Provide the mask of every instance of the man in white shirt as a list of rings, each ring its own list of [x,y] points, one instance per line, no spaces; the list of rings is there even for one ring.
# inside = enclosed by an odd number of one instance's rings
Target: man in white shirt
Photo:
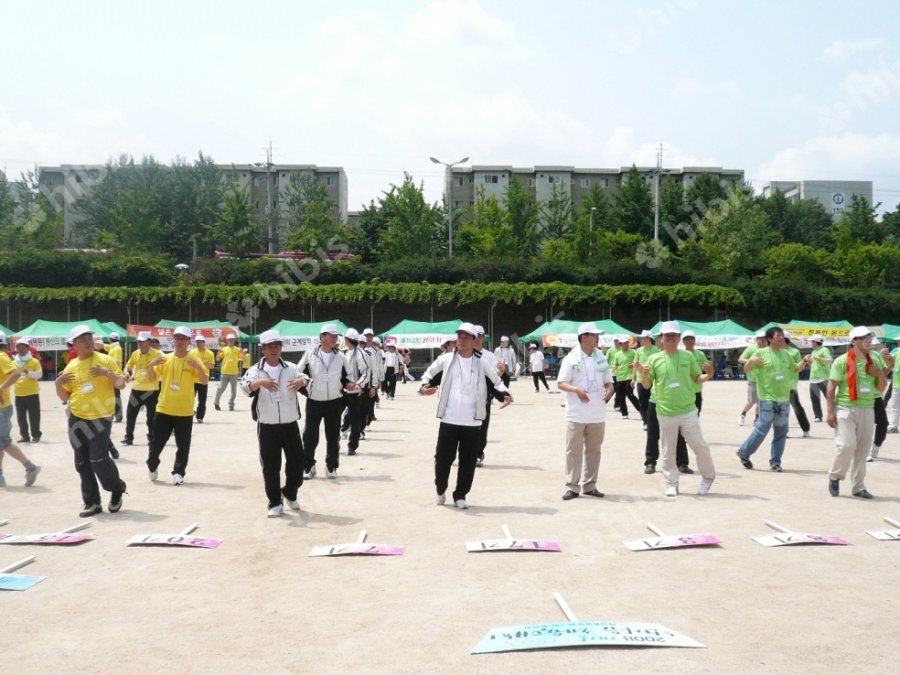
[[[268,503],[268,517],[272,518],[282,516],[282,497],[292,510],[299,511],[298,492],[303,480],[303,447],[298,422],[301,416],[296,392],[308,382],[295,364],[285,361],[281,358],[282,342],[278,330],[267,330],[260,335],[260,347],[264,356],[259,362],[247,369],[240,383],[241,389],[254,400],[250,409],[257,424],[257,435],[259,446],[259,455]],[[284,456],[285,480],[281,487],[282,452]]]
[[[454,504],[460,509],[468,509],[466,497],[472,486],[480,442],[480,428],[485,417],[488,392],[487,382],[491,382],[496,391],[495,396],[502,401],[501,409],[513,402],[509,392],[495,372],[474,350],[477,329],[471,323],[463,322],[457,331],[457,349],[442,355],[425,370],[419,392],[424,395],[432,395],[440,389],[437,416],[441,419],[435,454],[435,470],[436,504],[445,504],[450,471],[458,452],[459,458],[456,486],[453,495]]]
[[[549,391],[549,387],[547,383],[544,371],[544,364],[545,362],[543,353],[538,349],[536,344],[533,343],[529,345],[529,368],[533,378],[533,382],[535,389],[535,393],[539,393],[539,381],[543,383],[545,390]]]
[[[601,446],[604,438],[606,414],[606,402],[613,394],[613,378],[608,362],[598,347],[599,335],[603,333],[592,321],[581,325],[578,330],[578,345],[562,361],[557,379],[557,387],[566,394],[566,490],[562,500],[569,500],[579,497],[579,486],[583,495],[603,498],[604,494],[596,488],[601,457]]]
[[[397,380],[397,375],[399,371],[400,357],[397,351],[396,342],[386,343],[384,355],[385,377],[385,393],[388,400],[394,400]]]
[[[484,463],[485,451],[487,441],[487,437],[491,414],[493,391],[493,386],[489,383],[489,394],[487,400],[486,414],[481,426],[480,447],[480,452],[476,462],[476,467],[482,467]],[[499,375],[496,357],[488,350],[484,350],[484,338],[485,332],[483,326],[479,325],[475,325],[476,332],[475,347],[475,351],[479,353],[482,360],[486,362],[493,371]]]
[[[508,336],[501,336],[500,345],[494,351],[497,363],[503,366],[501,377],[504,386],[509,387],[511,375],[514,373],[517,360],[515,349],[510,344]]]

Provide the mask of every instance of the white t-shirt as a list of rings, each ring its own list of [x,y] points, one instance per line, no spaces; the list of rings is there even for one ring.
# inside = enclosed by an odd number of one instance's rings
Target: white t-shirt
[[[468,426],[481,427],[481,420],[475,420],[477,393],[477,378],[482,376],[478,362],[473,356],[463,358],[457,354],[455,361],[452,361],[447,370],[443,374],[441,387],[449,384],[449,389],[446,408],[442,419],[444,423],[462,426]]]
[[[573,422],[584,423],[597,423],[606,421],[605,387],[607,383],[612,384],[612,374],[605,356],[598,350],[594,350],[593,354],[587,356],[578,346],[563,359],[557,380],[586,390],[590,399],[588,403],[582,402],[575,393],[566,392],[566,419]]]
[[[396,352],[386,351],[384,357],[385,367],[393,368],[397,370],[399,362],[399,354]]]
[[[529,362],[532,374],[533,373],[543,372],[544,368],[544,358],[543,353],[536,349],[531,351],[529,358]]]

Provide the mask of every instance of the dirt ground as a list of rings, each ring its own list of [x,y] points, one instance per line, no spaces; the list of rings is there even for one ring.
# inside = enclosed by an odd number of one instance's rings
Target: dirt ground
[[[561,395],[534,394],[530,381],[513,382],[514,405],[493,415],[485,468],[478,469],[468,512],[434,504],[433,473],[437,397],[418,397],[413,384],[399,385],[396,401],[383,402],[372,430],[356,457],[342,456],[337,480],[307,480],[300,492],[301,513],[268,519],[248,399],[239,396],[236,412],[210,410],[205,424],[195,425],[191,459],[184,486],[147,481],[145,443],[123,448],[118,466],[129,487],[122,512],[93,517],[94,540],[75,546],[0,546],[0,567],[35,553],[37,561],[19,571],[48,578],[28,591],[2,593],[1,672],[232,672],[531,672],[609,670],[616,672],[835,672],[890,667],[897,631],[900,542],[878,542],[864,531],[885,526],[882,515],[900,519],[900,436],[889,435],[880,459],[869,467],[868,487],[876,500],[828,496],[826,475],[834,451],[831,429],[819,423],[805,440],[793,421],[781,475],[766,470],[767,444],[755,457],[759,471],[742,469],[734,453],[751,428],[735,424],[746,385],[731,381],[707,383],[701,420],[719,475],[708,497],[694,495],[699,476],[683,476],[679,498],[665,498],[662,476],[642,474],[644,435],[636,412],[626,421],[610,410],[599,487],[607,497],[564,500],[564,413]],[[22,468],[7,456],[3,462],[8,487],[0,490],[0,531],[19,534],[56,531],[79,523],[80,493],[65,432],[65,416],[50,383],[42,383],[44,441],[22,447],[43,469],[34,488],[23,488]],[[588,648],[471,656],[471,649],[491,627],[564,620],[551,594],[560,592],[579,619],[657,622],[704,643],[705,649]],[[631,553],[621,542],[647,536],[646,520],[671,534],[716,533],[721,547]],[[762,547],[750,537],[767,533],[766,518],[805,532],[842,535],[851,546]],[[558,540],[561,553],[466,553],[466,540],[500,538],[503,524],[516,536]],[[223,538],[218,550],[126,547],[135,533],[175,533],[196,520],[197,535]],[[309,558],[312,545],[353,542],[364,528],[369,542],[405,545],[403,557]],[[167,475],[175,449],[164,451],[161,478]],[[115,424],[114,441],[122,439],[124,424]],[[800,392],[811,418],[805,381]],[[316,453],[323,468],[324,447]]]

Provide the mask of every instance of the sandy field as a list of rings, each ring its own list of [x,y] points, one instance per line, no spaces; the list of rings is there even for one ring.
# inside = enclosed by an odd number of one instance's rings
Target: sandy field
[[[811,438],[803,439],[793,420],[781,475],[767,471],[768,443],[754,456],[758,470],[743,470],[734,453],[751,428],[735,424],[745,393],[744,382],[708,382],[701,421],[718,467],[718,478],[708,497],[694,495],[699,476],[684,476],[678,498],[665,498],[662,474],[643,475],[644,434],[637,413],[625,421],[610,409],[599,487],[607,497],[564,500],[564,412],[560,395],[535,394],[529,378],[512,384],[515,404],[493,416],[485,467],[477,471],[468,512],[434,504],[433,473],[437,397],[417,397],[414,384],[399,384],[396,400],[382,403],[375,425],[355,458],[343,453],[337,480],[307,480],[300,492],[301,513],[268,519],[248,399],[239,394],[236,412],[209,410],[206,423],[194,426],[193,450],[184,486],[148,482],[142,414],[134,447],[123,447],[118,466],[129,487],[122,512],[93,517],[94,540],[75,546],[0,546],[0,567],[34,553],[38,560],[18,572],[48,577],[29,591],[1,593],[3,628],[0,634],[3,673],[235,672],[254,673],[360,671],[418,673],[587,671],[628,672],[837,672],[890,667],[897,630],[900,542],[879,542],[864,530],[886,527],[882,515],[900,519],[900,436],[889,435],[880,460],[870,465],[868,485],[875,501],[827,495],[827,472],[834,451],[831,429],[814,423]],[[44,441],[23,448],[43,469],[34,488],[24,488],[22,467],[8,457],[3,462],[8,487],[0,490],[0,531],[19,534],[57,531],[81,522],[79,485],[65,433],[65,416],[50,383],[42,383]],[[705,643],[705,649],[586,648],[475,655],[469,651],[491,627],[564,620],[551,594],[560,592],[580,620],[654,621]],[[621,542],[648,536],[646,520],[670,534],[713,533],[723,541],[721,547],[631,552]],[[764,548],[750,537],[773,532],[762,523],[766,518],[800,531],[842,535],[853,545]],[[197,535],[223,538],[218,550],[126,547],[133,534],[177,532],[198,521]],[[501,538],[504,524],[515,536],[559,541],[560,553],[466,553],[466,540]],[[353,542],[364,528],[369,542],[405,545],[403,557],[308,558],[312,545]],[[162,455],[161,478],[169,474],[175,442]],[[114,441],[122,439],[125,424],[113,425]],[[799,391],[812,418],[805,381]],[[316,454],[324,469],[324,446]]]

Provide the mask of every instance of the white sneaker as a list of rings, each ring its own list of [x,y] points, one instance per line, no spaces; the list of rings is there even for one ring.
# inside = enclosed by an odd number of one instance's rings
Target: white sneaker
[[[341,439],[343,440],[347,440],[349,437],[349,433],[348,431],[345,431],[341,432]]]
[[[268,509],[268,514],[267,514],[269,518],[273,518],[280,517],[282,514],[283,510],[281,505],[277,505]]]
[[[707,495],[713,482],[714,481],[703,479],[700,483],[697,489],[697,495]]]
[[[286,498],[285,499],[285,500],[289,508],[296,511],[300,511],[302,509],[301,508],[298,501],[296,500],[290,500]]]
[[[873,445],[868,455],[867,462],[873,462],[878,456],[881,447]]]
[[[805,431],[802,433],[802,437],[807,438],[811,437],[810,436],[810,432],[809,431]]]
[[[900,429],[897,427],[888,426],[887,431],[887,433],[900,433]]]
[[[746,420],[746,416],[744,413],[740,413],[738,417],[738,425],[740,426],[744,426]]]
[[[668,483],[666,489],[665,496],[670,497],[674,497],[678,495],[678,485],[674,483]]]
[[[314,478],[316,474],[316,469],[314,464],[311,468],[303,473],[303,477],[305,480]]]
[[[158,477],[158,471],[150,471],[148,475],[149,480],[152,482],[156,481]]]
[[[179,485],[183,484],[184,480],[184,478],[181,474],[175,473],[176,474],[172,474],[172,484],[175,485]]]
[[[484,462],[483,458],[480,457],[476,459],[476,467],[483,467]]]
[[[329,479],[336,479],[336,469],[334,470],[330,470],[326,469],[326,478]]]
[[[458,509],[462,510],[466,510],[469,508],[467,502],[463,499],[457,499],[459,500],[455,500],[455,505]]]
[[[34,467],[31,471],[26,470],[25,475],[25,486],[28,487],[32,486],[41,470],[41,466],[35,464]]]
[[[446,497],[445,494],[438,494],[435,501],[437,505],[444,505],[446,501]]]
[[[380,409],[380,403],[377,399],[375,402],[375,407],[379,409]]]

